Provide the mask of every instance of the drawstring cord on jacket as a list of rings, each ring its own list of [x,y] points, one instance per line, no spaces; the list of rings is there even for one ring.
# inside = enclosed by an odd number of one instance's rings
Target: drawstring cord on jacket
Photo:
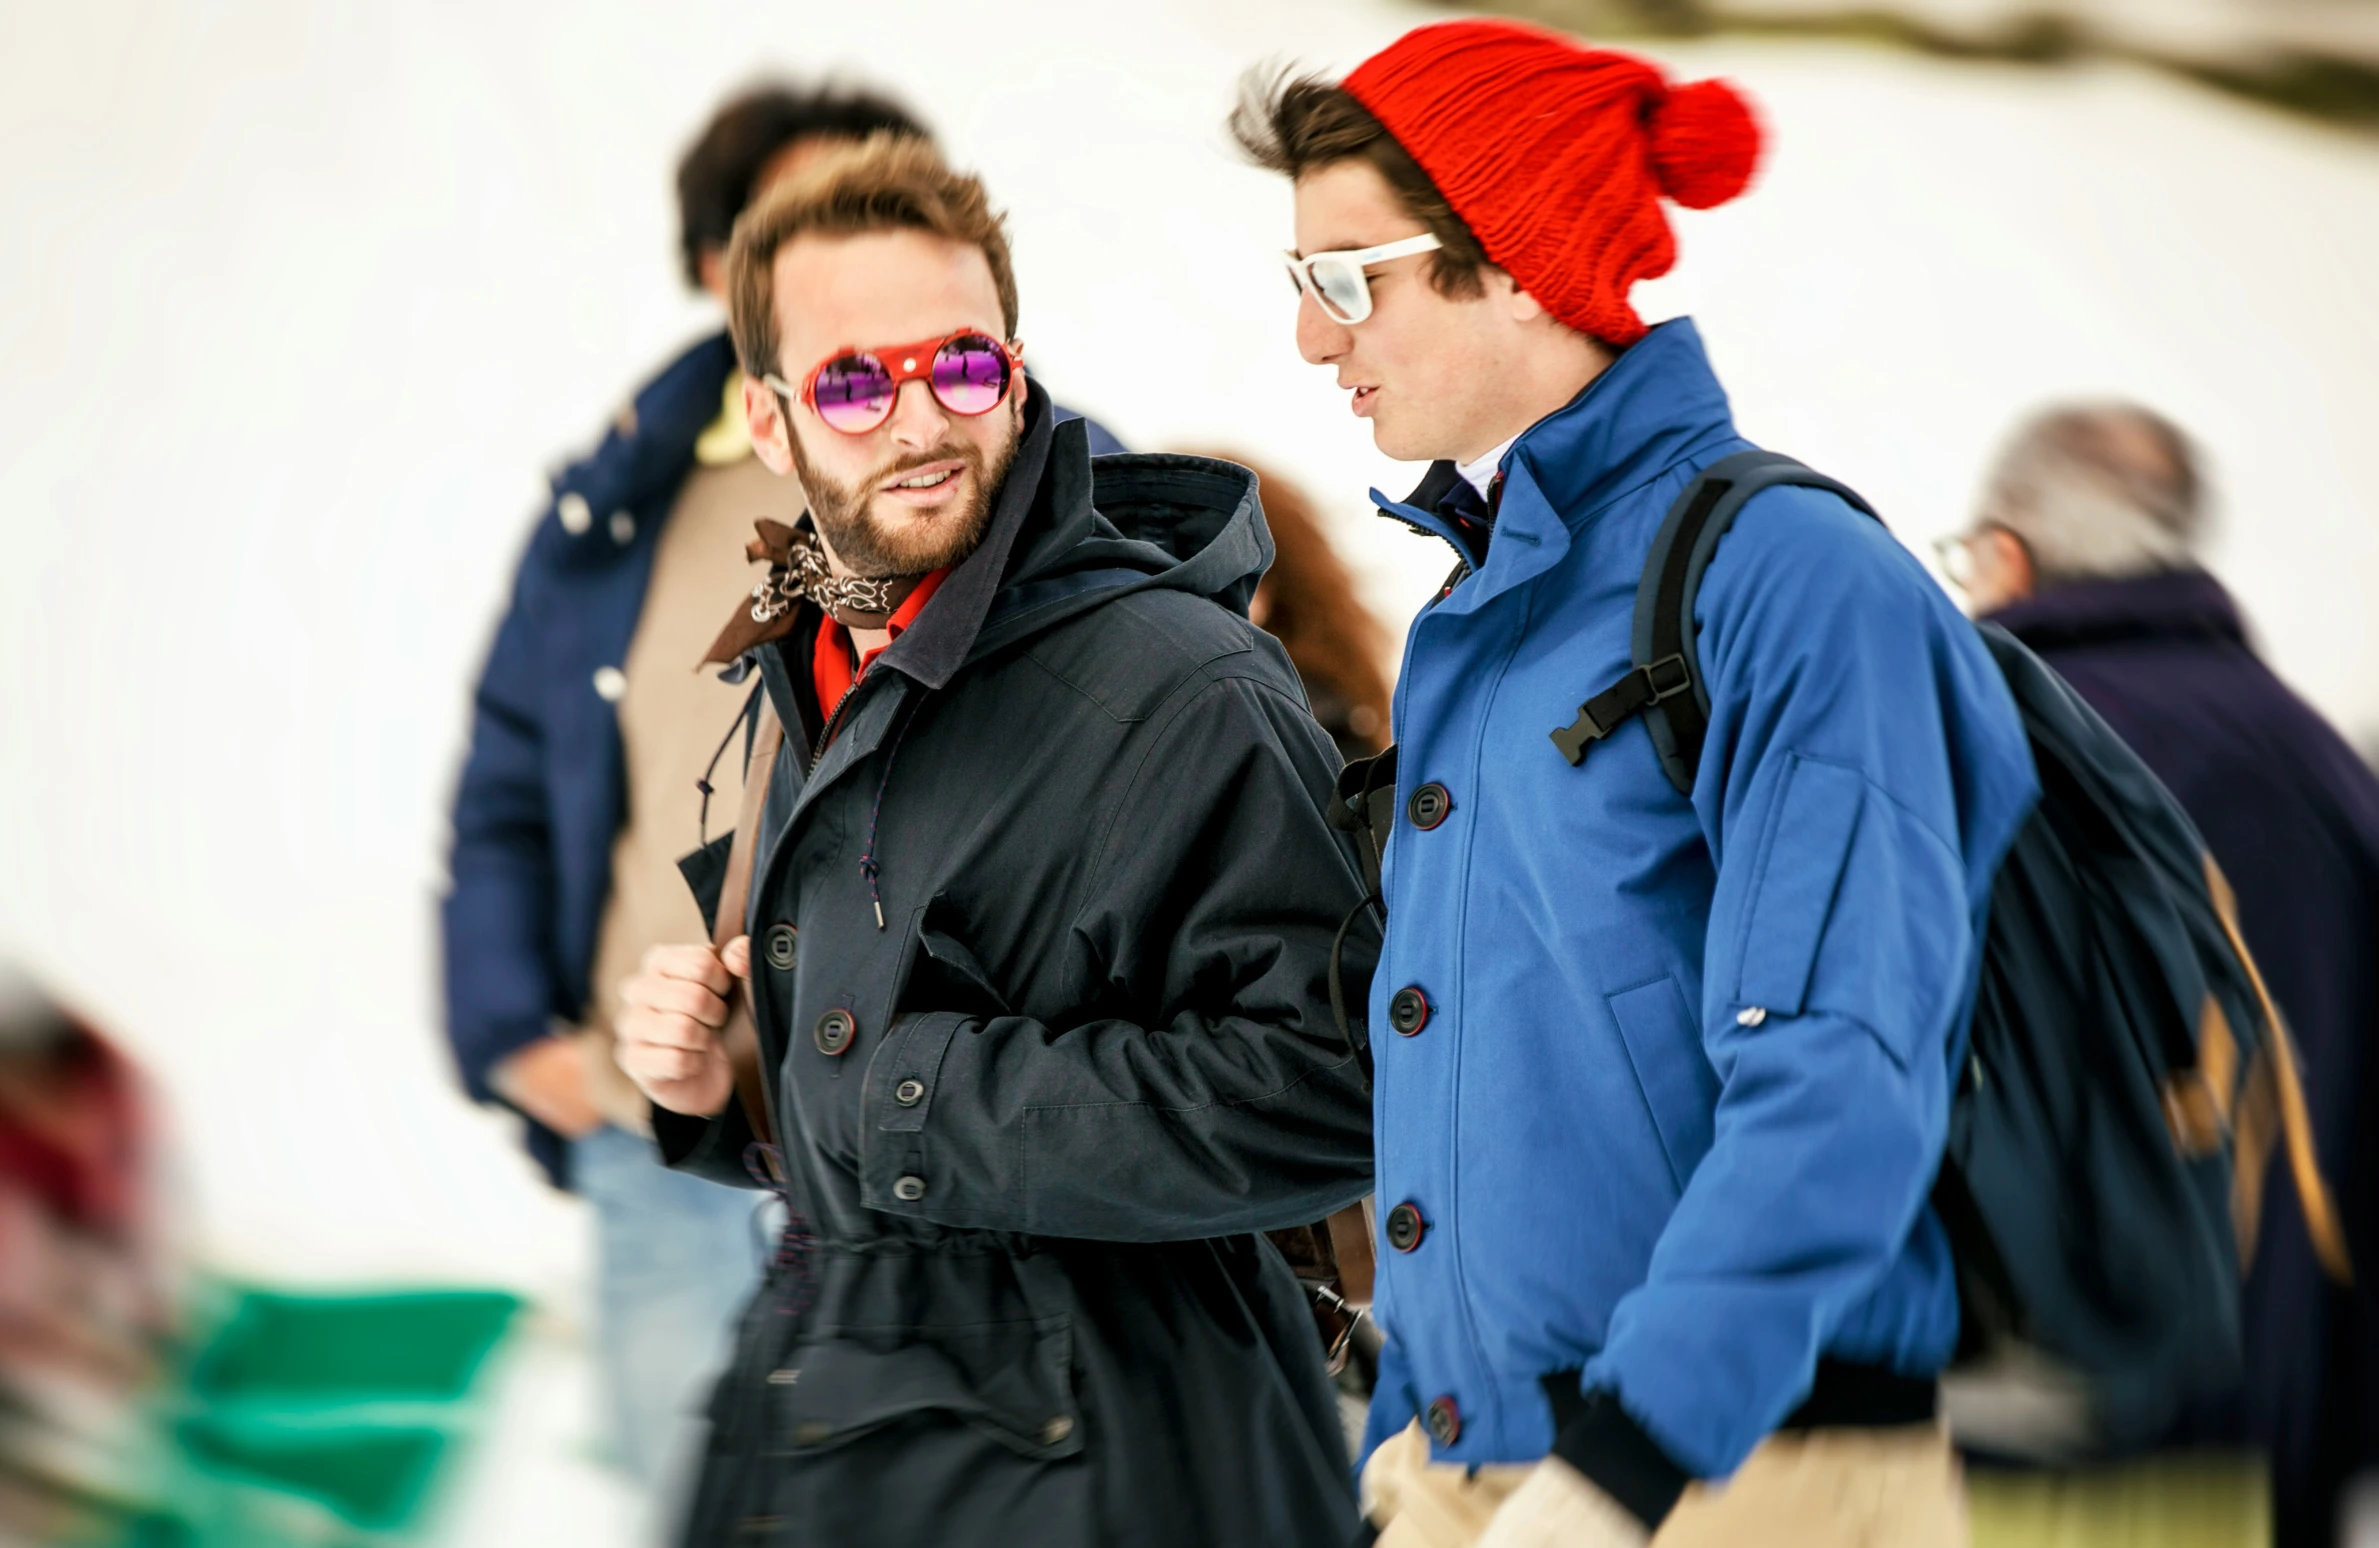
[[[910,706],[893,734],[871,810],[867,841],[859,862],[860,870],[869,886],[876,926],[879,932],[887,928],[878,886],[880,867],[876,854],[882,804],[894,763],[906,734],[924,701],[924,694],[920,693],[918,699]]]
[[[781,1151],[774,1145],[756,1141],[746,1147],[742,1161],[748,1174],[779,1201],[785,1212],[785,1223],[770,1261],[771,1279],[782,1278],[783,1284],[777,1296],[776,1309],[780,1315],[796,1316],[807,1310],[816,1285],[810,1259],[815,1238],[803,1216],[794,1208],[787,1172]]]
[[[749,762],[754,743],[762,684],[755,683],[742,708],[706,764],[703,774],[695,783],[700,796],[698,815],[698,848],[708,845],[707,815],[710,798],[716,792],[711,777],[739,728],[745,733],[745,777],[749,777]]]

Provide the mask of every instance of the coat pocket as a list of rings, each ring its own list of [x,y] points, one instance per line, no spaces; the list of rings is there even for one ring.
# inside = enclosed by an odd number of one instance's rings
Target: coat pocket
[[[1077,1455],[1083,1447],[1082,1427],[1071,1381],[1071,1325],[1060,1315],[1019,1322],[995,1322],[967,1326],[828,1331],[797,1346],[787,1366],[767,1378],[779,1390],[776,1412],[786,1449],[795,1456],[832,1451],[910,1419],[937,1417],[956,1420],[986,1439],[1025,1458],[1050,1460]]]
[[[1010,1004],[987,969],[956,931],[962,924],[946,896],[936,894],[919,912],[909,951],[896,981],[889,1014],[954,1012],[971,1017],[989,1018],[1010,1014]]]
[[[1793,755],[1787,769],[1747,903],[1735,1002],[1784,1016],[1803,1012],[1812,974],[1856,831],[1865,794],[1865,780],[1858,770]]]
[[[1664,977],[1606,997],[1680,1195],[1713,1140],[1719,1082],[1703,1051],[1698,1027],[1673,976]]]

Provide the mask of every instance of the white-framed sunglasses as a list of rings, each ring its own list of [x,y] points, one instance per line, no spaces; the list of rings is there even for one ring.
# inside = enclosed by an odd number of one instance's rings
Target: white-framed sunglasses
[[[1326,314],[1343,325],[1363,322],[1372,312],[1372,299],[1365,272],[1369,265],[1438,249],[1442,244],[1436,235],[1427,233],[1379,246],[1301,256],[1290,250],[1281,255],[1300,294],[1311,291]]]

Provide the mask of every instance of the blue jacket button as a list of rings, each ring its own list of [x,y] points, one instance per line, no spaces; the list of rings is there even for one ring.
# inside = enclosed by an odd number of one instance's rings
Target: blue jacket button
[[[1461,1419],[1458,1406],[1452,1396],[1438,1396],[1427,1405],[1423,1417],[1425,1427],[1432,1440],[1440,1447],[1451,1447],[1458,1439],[1461,1432]]]

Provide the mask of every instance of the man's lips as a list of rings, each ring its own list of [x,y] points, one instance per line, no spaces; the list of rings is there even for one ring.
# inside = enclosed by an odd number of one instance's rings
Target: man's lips
[[[963,460],[950,459],[904,469],[897,475],[879,485],[879,494],[887,495],[904,504],[919,507],[936,506],[953,497],[959,488],[968,466]]]
[[[1378,389],[1377,385],[1363,386],[1359,385],[1352,388],[1351,409],[1356,417],[1369,417]]]

